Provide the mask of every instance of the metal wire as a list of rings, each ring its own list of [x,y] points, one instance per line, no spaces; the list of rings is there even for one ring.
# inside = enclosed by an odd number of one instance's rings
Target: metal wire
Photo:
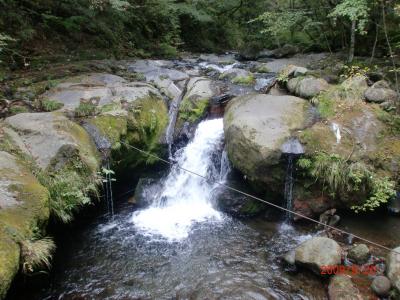
[[[312,222],[321,225],[325,227],[339,232],[343,234],[350,235],[360,240],[368,243],[377,247],[396,254],[400,255],[400,252],[394,250],[383,245],[360,236],[333,226],[326,224],[297,212],[291,210],[273,203],[242,191],[220,182],[215,182],[215,183],[228,189],[253,199],[264,203],[268,205],[278,209],[292,214]],[[175,166],[184,171],[191,174],[199,177],[209,182],[209,179],[204,176],[193,171],[187,169],[153,154],[131,145],[125,142],[121,141],[121,143],[128,147],[140,152],[172,166]]]

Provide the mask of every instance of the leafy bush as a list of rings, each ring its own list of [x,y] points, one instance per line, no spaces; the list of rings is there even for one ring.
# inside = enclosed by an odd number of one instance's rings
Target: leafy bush
[[[362,163],[358,162],[350,162],[335,154],[328,154],[321,152],[310,158],[302,158],[298,160],[297,164],[301,169],[305,170],[308,175],[318,182],[322,183],[324,189],[328,191],[332,197],[351,194],[355,195],[359,192],[364,191],[369,196],[359,205],[355,205],[350,208],[356,212],[365,211],[372,211],[381,205],[388,202],[389,199],[395,195],[395,183],[386,177],[381,177],[373,172]],[[360,192],[360,195],[365,194]]]

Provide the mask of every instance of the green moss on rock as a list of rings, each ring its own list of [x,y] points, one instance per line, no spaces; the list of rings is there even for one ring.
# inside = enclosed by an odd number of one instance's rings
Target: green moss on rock
[[[118,149],[120,146],[120,142],[123,136],[127,135],[127,120],[126,116],[122,116],[106,114],[103,114],[89,120],[89,122],[97,128],[103,136],[105,136],[111,144],[113,149]]]

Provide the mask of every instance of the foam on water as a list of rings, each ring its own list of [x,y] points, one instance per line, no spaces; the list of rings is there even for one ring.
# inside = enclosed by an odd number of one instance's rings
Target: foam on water
[[[212,190],[215,188],[215,184],[209,183],[203,179],[173,166],[170,172],[164,182],[161,190],[155,201],[149,208],[135,212],[132,219],[135,226],[143,233],[147,235],[157,235],[169,240],[180,240],[187,237],[193,224],[207,220],[211,220],[218,221],[222,219],[222,215],[214,209],[211,203]],[[179,166],[211,179],[219,178],[219,174],[211,174],[216,171],[213,167],[212,155],[215,150],[220,146],[223,139],[223,119],[216,119],[204,121],[200,123],[196,131],[194,139],[184,148],[178,153],[176,159]]]

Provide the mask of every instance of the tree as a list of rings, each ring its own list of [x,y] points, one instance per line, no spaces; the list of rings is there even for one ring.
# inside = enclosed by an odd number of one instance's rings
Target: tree
[[[350,46],[348,61],[350,63],[354,60],[355,43],[355,38],[356,32],[362,35],[367,33],[365,29],[368,21],[369,13],[369,9],[368,5],[367,0],[344,0],[339,4],[337,5],[329,15],[336,20],[339,17],[341,17],[349,19],[351,23]]]

